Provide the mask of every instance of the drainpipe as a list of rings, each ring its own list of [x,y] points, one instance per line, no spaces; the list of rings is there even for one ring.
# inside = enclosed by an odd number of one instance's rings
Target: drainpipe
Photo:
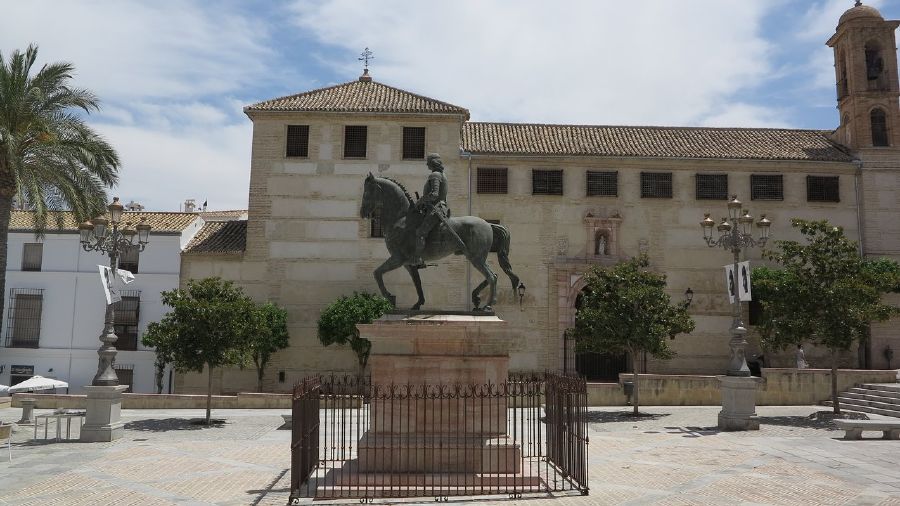
[[[460,156],[464,156],[468,158],[467,173],[467,214],[472,216],[473,200],[472,164],[472,153],[460,148]],[[464,295],[466,299],[466,307],[468,311],[473,310],[470,294],[472,290],[471,285],[471,262],[466,262],[466,291]]]
[[[853,162],[856,166],[856,171],[854,175],[854,186],[856,201],[856,213],[859,238],[858,245],[859,243],[859,253],[862,257],[865,251],[864,244],[864,232],[861,213],[861,207],[862,205],[860,197],[860,178],[862,173],[863,161],[859,159],[854,159]]]

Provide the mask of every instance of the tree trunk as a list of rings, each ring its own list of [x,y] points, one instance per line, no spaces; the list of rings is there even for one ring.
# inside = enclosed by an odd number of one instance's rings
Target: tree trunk
[[[212,380],[212,369],[211,365],[208,365],[208,385],[207,398],[206,411],[205,424],[208,425],[210,424],[211,416],[211,402]]]
[[[8,242],[9,225],[10,221],[12,204],[12,197],[6,195],[6,192],[0,192],[0,264],[5,268],[0,271],[0,324],[6,323],[5,318],[4,304],[6,269],[7,264]]]
[[[257,370],[258,379],[257,384],[257,391],[258,393],[262,393],[263,389],[263,385],[264,375],[265,371],[263,367],[258,367]]]
[[[831,393],[833,405],[833,414],[841,414],[838,396],[837,367],[837,354],[835,349],[831,349]]]
[[[633,413],[636,417],[639,413],[639,382],[637,362],[637,354],[633,351],[631,352],[633,367]]]

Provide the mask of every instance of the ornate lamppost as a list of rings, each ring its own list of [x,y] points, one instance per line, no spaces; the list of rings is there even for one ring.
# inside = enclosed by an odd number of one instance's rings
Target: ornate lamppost
[[[132,229],[130,223],[121,224],[124,209],[117,196],[107,207],[109,219],[98,217],[79,225],[80,241],[84,251],[97,251],[109,255],[110,267],[115,273],[120,255],[130,248],[135,248],[139,251],[143,251],[148,243],[151,226],[145,223],[145,217]],[[99,361],[97,373],[92,381],[92,386],[119,386],[119,381],[113,367],[117,351],[113,344],[118,340],[114,330],[114,304],[107,304],[103,331],[99,337],[101,345],[98,351]],[[133,242],[137,235],[137,243]]]
[[[752,378],[746,359],[745,352],[747,342],[745,336],[747,331],[741,318],[741,303],[739,295],[739,285],[736,279],[730,285],[734,299],[732,306],[732,316],[731,337],[729,344],[731,355],[725,378],[721,378],[723,411],[719,415],[719,427],[728,430],[739,430],[758,429],[758,420],[755,413],[755,395],[756,383]],[[754,238],[751,232],[754,220],[749,211],[742,209],[742,204],[734,194],[727,204],[728,214],[717,226],[708,213],[700,224],[703,230],[705,241],[710,248],[720,247],[733,254],[733,272],[736,277],[742,251],[755,247],[763,248],[768,240],[771,223],[763,214],[756,224],[760,234],[758,238]],[[718,233],[718,238],[714,233],[714,227]]]

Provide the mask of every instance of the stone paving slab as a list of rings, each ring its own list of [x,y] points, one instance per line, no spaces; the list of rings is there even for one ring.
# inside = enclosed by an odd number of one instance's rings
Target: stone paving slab
[[[589,413],[589,473],[591,490],[588,496],[562,495],[548,502],[545,495],[518,500],[498,499],[504,504],[728,505],[747,504],[822,505],[900,505],[900,441],[878,440],[846,441],[829,420],[809,416],[825,407],[760,407],[761,431],[731,433],[719,432],[715,427],[717,407],[649,407],[641,410],[652,415],[633,420],[622,408],[592,408]],[[125,437],[115,442],[96,444],[32,440],[32,427],[22,427],[14,433],[13,460],[10,464],[0,451],[0,505],[214,505],[285,505],[288,499],[290,430],[281,430],[283,410],[217,410],[212,414],[225,422],[211,427],[192,425],[189,420],[204,416],[201,410],[124,410]],[[450,502],[472,504],[497,504],[498,498],[467,499],[450,497]],[[0,420],[17,420],[19,409],[0,409]],[[432,498],[391,502],[432,504]]]

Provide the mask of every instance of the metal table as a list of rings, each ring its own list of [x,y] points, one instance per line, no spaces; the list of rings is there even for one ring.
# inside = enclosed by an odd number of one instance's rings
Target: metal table
[[[37,439],[39,425],[41,417],[45,420],[44,427],[44,439],[48,439],[49,419],[56,418],[56,432],[55,441],[61,441],[61,435],[62,419],[66,419],[66,440],[71,439],[71,422],[73,418],[79,418],[79,432],[84,423],[85,413],[79,412],[77,413],[57,413],[36,415],[34,426],[34,439]]]

